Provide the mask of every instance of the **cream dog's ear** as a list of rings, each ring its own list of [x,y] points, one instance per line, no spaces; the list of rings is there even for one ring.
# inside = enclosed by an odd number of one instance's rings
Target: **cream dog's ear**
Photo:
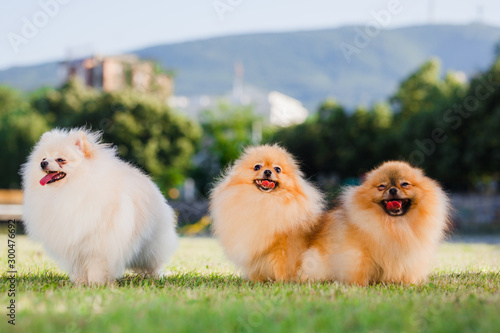
[[[93,149],[92,144],[87,138],[85,132],[84,132],[80,130],[76,134],[77,138],[76,139],[75,145],[81,150],[86,158],[91,158],[93,154]]]

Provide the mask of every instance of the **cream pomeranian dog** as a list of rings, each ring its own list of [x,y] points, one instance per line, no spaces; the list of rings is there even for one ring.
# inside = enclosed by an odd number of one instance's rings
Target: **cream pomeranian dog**
[[[227,256],[242,270],[244,277],[254,281],[274,280],[283,281],[298,280],[297,271],[300,266],[301,256],[306,249],[308,235],[312,230],[323,208],[323,198],[321,193],[305,180],[296,162],[290,154],[278,146],[265,145],[246,149],[243,154],[223,176],[211,194],[210,209],[214,233],[221,242]]]
[[[34,239],[42,242],[47,251],[69,273],[71,280],[77,283],[92,284],[110,283],[123,275],[125,269],[130,268],[137,272],[155,275],[160,274],[163,266],[176,249],[178,241],[175,229],[175,215],[156,185],[141,171],[119,159],[112,148],[100,142],[100,134],[77,129],[63,130],[55,129],[43,135],[21,170],[24,192],[23,219],[29,235]]]
[[[448,225],[449,211],[449,200],[438,184],[424,175],[422,171],[403,162],[394,161],[385,163],[369,173],[363,183],[359,186],[347,188],[341,197],[339,207],[324,214],[310,240],[310,248],[304,255],[302,267],[302,279],[319,280],[334,280],[350,284],[365,285],[376,283],[419,283],[426,278],[434,255]]]

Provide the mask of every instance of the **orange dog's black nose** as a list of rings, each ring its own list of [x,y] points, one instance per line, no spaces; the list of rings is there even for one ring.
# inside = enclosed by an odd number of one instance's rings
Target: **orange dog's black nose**
[[[389,191],[390,194],[392,195],[396,195],[398,192],[397,188],[391,188]]]
[[[45,161],[42,161],[41,164],[40,163],[42,169],[44,169],[48,166],[49,162]]]
[[[265,169],[264,174],[266,177],[270,177],[272,175],[272,171],[270,170],[266,170]]]

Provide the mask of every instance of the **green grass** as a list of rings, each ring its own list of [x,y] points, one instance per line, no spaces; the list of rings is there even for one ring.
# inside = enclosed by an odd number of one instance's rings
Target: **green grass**
[[[0,332],[184,332],[233,332],[237,331],[274,332],[314,332],[318,331],[379,332],[495,332],[500,328],[500,245],[446,243],[442,245],[436,265],[427,284],[410,286],[392,285],[378,285],[366,288],[345,286],[335,283],[298,284],[274,283],[253,283],[242,280],[233,266],[228,263],[216,241],[208,238],[181,238],[181,245],[170,267],[171,273],[167,278],[155,279],[129,274],[114,286],[92,288],[73,285],[65,274],[47,257],[42,248],[21,235],[16,238],[18,274],[16,302],[17,306],[16,326],[7,325],[8,285],[6,280],[7,254],[6,235],[0,235],[1,290],[0,299]]]

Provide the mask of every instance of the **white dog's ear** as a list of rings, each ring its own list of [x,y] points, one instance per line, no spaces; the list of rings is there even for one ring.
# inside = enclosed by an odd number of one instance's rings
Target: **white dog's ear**
[[[84,132],[82,131],[78,131],[76,135],[77,135],[76,141],[75,144],[83,153],[86,158],[91,158],[92,156],[93,151],[91,142],[88,140]]]

